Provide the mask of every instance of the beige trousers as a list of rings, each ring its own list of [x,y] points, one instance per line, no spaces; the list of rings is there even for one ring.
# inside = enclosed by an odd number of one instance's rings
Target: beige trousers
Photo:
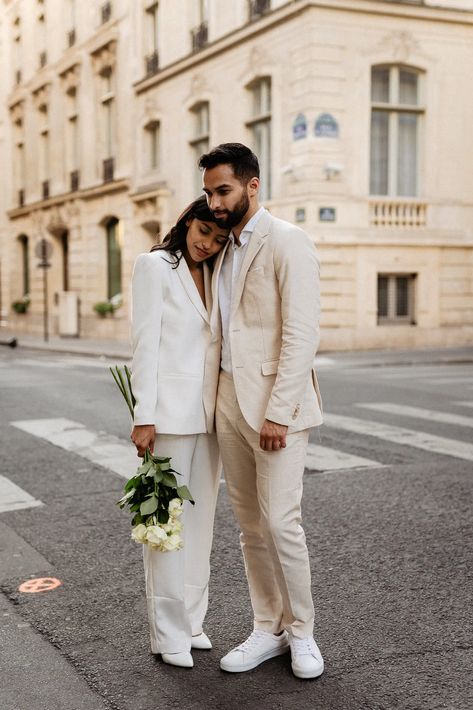
[[[309,434],[308,430],[287,435],[286,448],[271,452],[260,450],[258,433],[249,427],[244,419],[238,404],[232,377],[222,372],[220,376],[216,412],[217,432],[227,487],[234,511],[241,528],[240,540],[244,558],[254,616],[254,628],[276,634],[285,627],[296,637],[302,638],[313,635],[314,610],[312,598],[309,560],[305,537],[301,524],[302,481]]]
[[[187,484],[195,500],[195,507],[185,501],[182,518],[184,547],[181,551],[161,552],[143,545],[144,572],[151,645],[152,653],[172,653],[191,650],[191,636],[201,633],[208,605],[208,586],[210,571],[209,561],[212,542],[214,516],[221,468],[216,434],[176,435],[161,435],[157,434],[154,451],[156,455],[172,457],[171,466],[182,475],[177,476],[179,485]]]

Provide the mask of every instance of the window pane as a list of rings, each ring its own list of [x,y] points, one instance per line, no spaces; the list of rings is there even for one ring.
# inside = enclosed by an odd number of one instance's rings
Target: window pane
[[[407,317],[409,314],[409,277],[396,277],[396,316],[401,317]]]
[[[373,102],[389,102],[389,68],[382,69],[374,68],[372,70],[371,93],[371,98]]]
[[[412,71],[400,70],[399,103],[403,104],[417,105],[418,101],[418,75]]]
[[[412,197],[417,195],[417,126],[418,118],[416,114],[400,113],[398,116],[398,159],[397,194],[400,196],[408,196]]]
[[[108,297],[109,299],[118,294],[121,293],[121,252],[118,240],[118,220],[111,220],[107,226],[107,254],[108,276]]]
[[[271,84],[269,79],[263,79],[253,89],[253,114],[255,117],[269,113],[271,110]]]
[[[156,169],[159,164],[159,124],[155,124],[148,129],[148,133],[149,165],[150,169]]]
[[[209,142],[207,138],[203,140],[193,144],[194,156],[194,193],[196,197],[202,193],[202,172],[198,165],[198,162],[201,156],[209,150]]]
[[[378,317],[388,317],[388,277],[378,276]]]
[[[270,140],[270,121],[263,121],[253,125],[253,139],[254,151],[258,157],[260,166],[260,180],[261,178],[260,196],[262,200],[270,199],[271,193],[271,180],[270,153],[271,149]]]
[[[389,140],[389,114],[385,111],[378,111],[374,110],[372,113],[371,126],[371,145],[370,168],[370,193],[374,195],[388,195],[388,162]]]

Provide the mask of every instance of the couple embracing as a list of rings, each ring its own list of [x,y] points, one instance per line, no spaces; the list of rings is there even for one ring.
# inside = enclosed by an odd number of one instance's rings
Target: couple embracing
[[[220,660],[222,670],[235,673],[250,670],[266,660],[290,651],[293,673],[300,678],[315,678],[323,672],[323,659],[313,637],[314,609],[312,600],[309,559],[301,518],[302,483],[309,429],[322,423],[320,397],[313,364],[319,338],[319,263],[313,243],[302,230],[269,214],[258,202],[259,168],[257,157],[242,143],[221,144],[200,158],[205,194],[186,209],[160,245],[139,256],[134,268],[132,320],[133,344],[132,384],[136,400],[132,438],[141,456],[147,448],[172,458],[172,463],[192,492],[197,503],[184,512],[184,550],[168,554],[144,546],[145,580],[152,653],[160,653],[164,662],[183,667],[193,667],[192,649],[211,649],[211,642],[202,627],[208,604],[209,561],[221,462],[229,495],[241,532],[240,537],[254,617],[254,628],[249,637]]]

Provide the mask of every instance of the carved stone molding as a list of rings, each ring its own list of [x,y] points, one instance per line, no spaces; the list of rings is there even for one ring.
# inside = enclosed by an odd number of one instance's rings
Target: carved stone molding
[[[12,123],[17,124],[22,124],[24,119],[24,101],[19,101],[10,107],[10,115]]]
[[[424,52],[419,41],[414,36],[410,31],[394,31],[382,37],[374,46],[365,50],[364,54],[372,56],[378,55],[391,62],[406,63],[414,63],[420,57],[425,59],[432,60],[430,56]]]
[[[48,106],[50,98],[50,84],[44,84],[33,92],[33,104],[37,110],[42,110]]]
[[[80,63],[75,64],[68,67],[68,68],[61,72],[60,76],[62,85],[65,92],[69,94],[75,93],[79,85],[80,79]]]
[[[110,40],[105,44],[94,50],[91,54],[94,72],[99,75],[104,75],[113,70],[116,62],[116,56],[117,40]]]

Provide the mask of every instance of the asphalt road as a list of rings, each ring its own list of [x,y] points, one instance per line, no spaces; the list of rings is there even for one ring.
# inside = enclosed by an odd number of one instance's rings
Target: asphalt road
[[[213,552],[210,606],[206,630],[215,645],[211,652],[194,652],[195,669],[185,670],[167,666],[149,652],[140,548],[129,540],[129,517],[115,506],[125,479],[84,455],[56,445],[43,436],[34,436],[11,422],[62,418],[80,424],[88,431],[128,439],[130,420],[104,362],[93,358],[4,349],[0,354],[0,475],[4,488],[13,483],[32,498],[34,507],[0,511],[0,706],[2,710],[98,710],[199,709],[234,710],[243,708],[321,710],[471,710],[473,703],[472,583],[473,577],[472,493],[473,489],[473,352],[461,362],[441,363],[433,351],[426,362],[389,366],[382,354],[372,358],[322,357],[319,372],[328,424],[312,434],[312,469],[325,468],[313,462],[325,453],[326,469],[306,471],[304,517],[311,558],[316,619],[316,636],[326,661],[325,675],[314,681],[298,681],[291,673],[289,656],[272,659],[250,673],[231,675],[219,671],[219,658],[251,631],[250,607],[235,525],[223,484],[220,491]],[[57,578],[62,584],[51,591],[28,593],[18,591],[22,582],[40,577]]]

